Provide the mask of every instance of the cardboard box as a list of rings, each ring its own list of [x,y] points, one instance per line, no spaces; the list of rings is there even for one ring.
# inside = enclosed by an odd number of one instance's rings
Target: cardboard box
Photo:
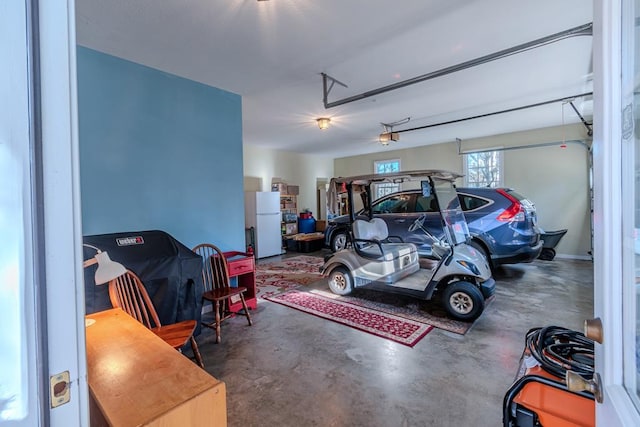
[[[298,233],[298,230],[297,223],[286,223],[285,226],[285,234],[289,235]]]
[[[287,184],[285,183],[272,183],[272,191],[276,192],[280,192],[282,194],[287,194]]]
[[[286,190],[286,194],[293,195],[298,195],[299,193],[299,186],[295,185],[287,185]]]
[[[319,232],[324,232],[326,229],[327,224],[326,220],[316,220],[316,231]]]

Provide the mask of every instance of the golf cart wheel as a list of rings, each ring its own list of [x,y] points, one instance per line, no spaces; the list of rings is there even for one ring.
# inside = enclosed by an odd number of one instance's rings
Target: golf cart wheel
[[[351,275],[349,271],[344,267],[337,267],[330,273],[328,281],[329,287],[332,292],[338,295],[347,295],[351,293],[353,289],[353,280]]]
[[[450,284],[446,287],[443,293],[442,300],[444,306],[448,313],[453,317],[459,320],[468,321],[472,321],[479,317],[483,311],[484,307],[484,298],[480,290],[474,284],[464,281],[458,281]]]
[[[337,231],[333,236],[331,242],[331,249],[333,252],[337,252],[348,247],[349,239],[346,232],[342,231]]]

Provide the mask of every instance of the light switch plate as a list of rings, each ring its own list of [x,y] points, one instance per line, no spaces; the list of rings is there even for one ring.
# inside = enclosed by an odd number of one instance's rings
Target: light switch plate
[[[65,371],[61,373],[50,377],[50,390],[51,406],[53,409],[70,401],[70,376],[69,371]]]

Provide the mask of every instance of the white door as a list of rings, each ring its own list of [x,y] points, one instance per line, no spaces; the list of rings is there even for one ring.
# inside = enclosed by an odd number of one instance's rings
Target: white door
[[[640,40],[637,20],[640,15],[640,0],[596,0],[594,4],[594,194],[594,251],[595,315],[603,321],[603,343],[596,345],[596,371],[601,377],[603,400],[596,407],[597,426],[640,426],[640,354],[639,350],[640,318],[638,291],[640,284],[640,263],[637,231],[640,227],[640,133],[638,104],[640,87]]]
[[[80,262],[81,228],[79,212],[76,121],[74,1],[45,1],[0,1],[0,51],[3,57],[0,72],[0,396],[0,424],[14,426],[88,426],[88,413],[84,333],[84,300]],[[50,392],[52,382],[57,386],[54,393]]]

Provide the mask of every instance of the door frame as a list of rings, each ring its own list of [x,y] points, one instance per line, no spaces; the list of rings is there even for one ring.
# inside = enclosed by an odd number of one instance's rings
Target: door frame
[[[604,401],[596,406],[596,425],[640,425],[640,414],[633,404],[624,386],[623,366],[623,280],[622,189],[622,151],[621,146],[622,136],[621,101],[622,91],[620,76],[622,69],[622,0],[594,0],[594,138],[593,143],[594,165],[594,316],[603,319],[603,344],[595,344],[595,369],[602,377]]]
[[[75,0],[50,1],[42,0],[17,0],[2,3],[0,21],[11,24],[5,26],[7,37],[0,38],[0,52],[4,52],[4,58],[0,90],[13,108],[12,114],[0,115],[1,136],[8,138],[8,146],[28,147],[30,158],[20,159],[17,165],[28,176],[19,188],[25,188],[21,195],[23,204],[31,208],[24,213],[24,221],[33,231],[24,233],[26,252],[32,261],[23,267],[25,294],[33,296],[19,315],[41,344],[27,347],[26,354],[28,376],[36,379],[28,384],[29,412],[25,419],[9,422],[17,426],[85,426],[89,424],[84,319],[85,312],[82,267],[82,229],[81,224],[77,119],[75,14]],[[50,378],[62,383],[57,374],[69,373],[68,386],[70,401],[52,408]]]

